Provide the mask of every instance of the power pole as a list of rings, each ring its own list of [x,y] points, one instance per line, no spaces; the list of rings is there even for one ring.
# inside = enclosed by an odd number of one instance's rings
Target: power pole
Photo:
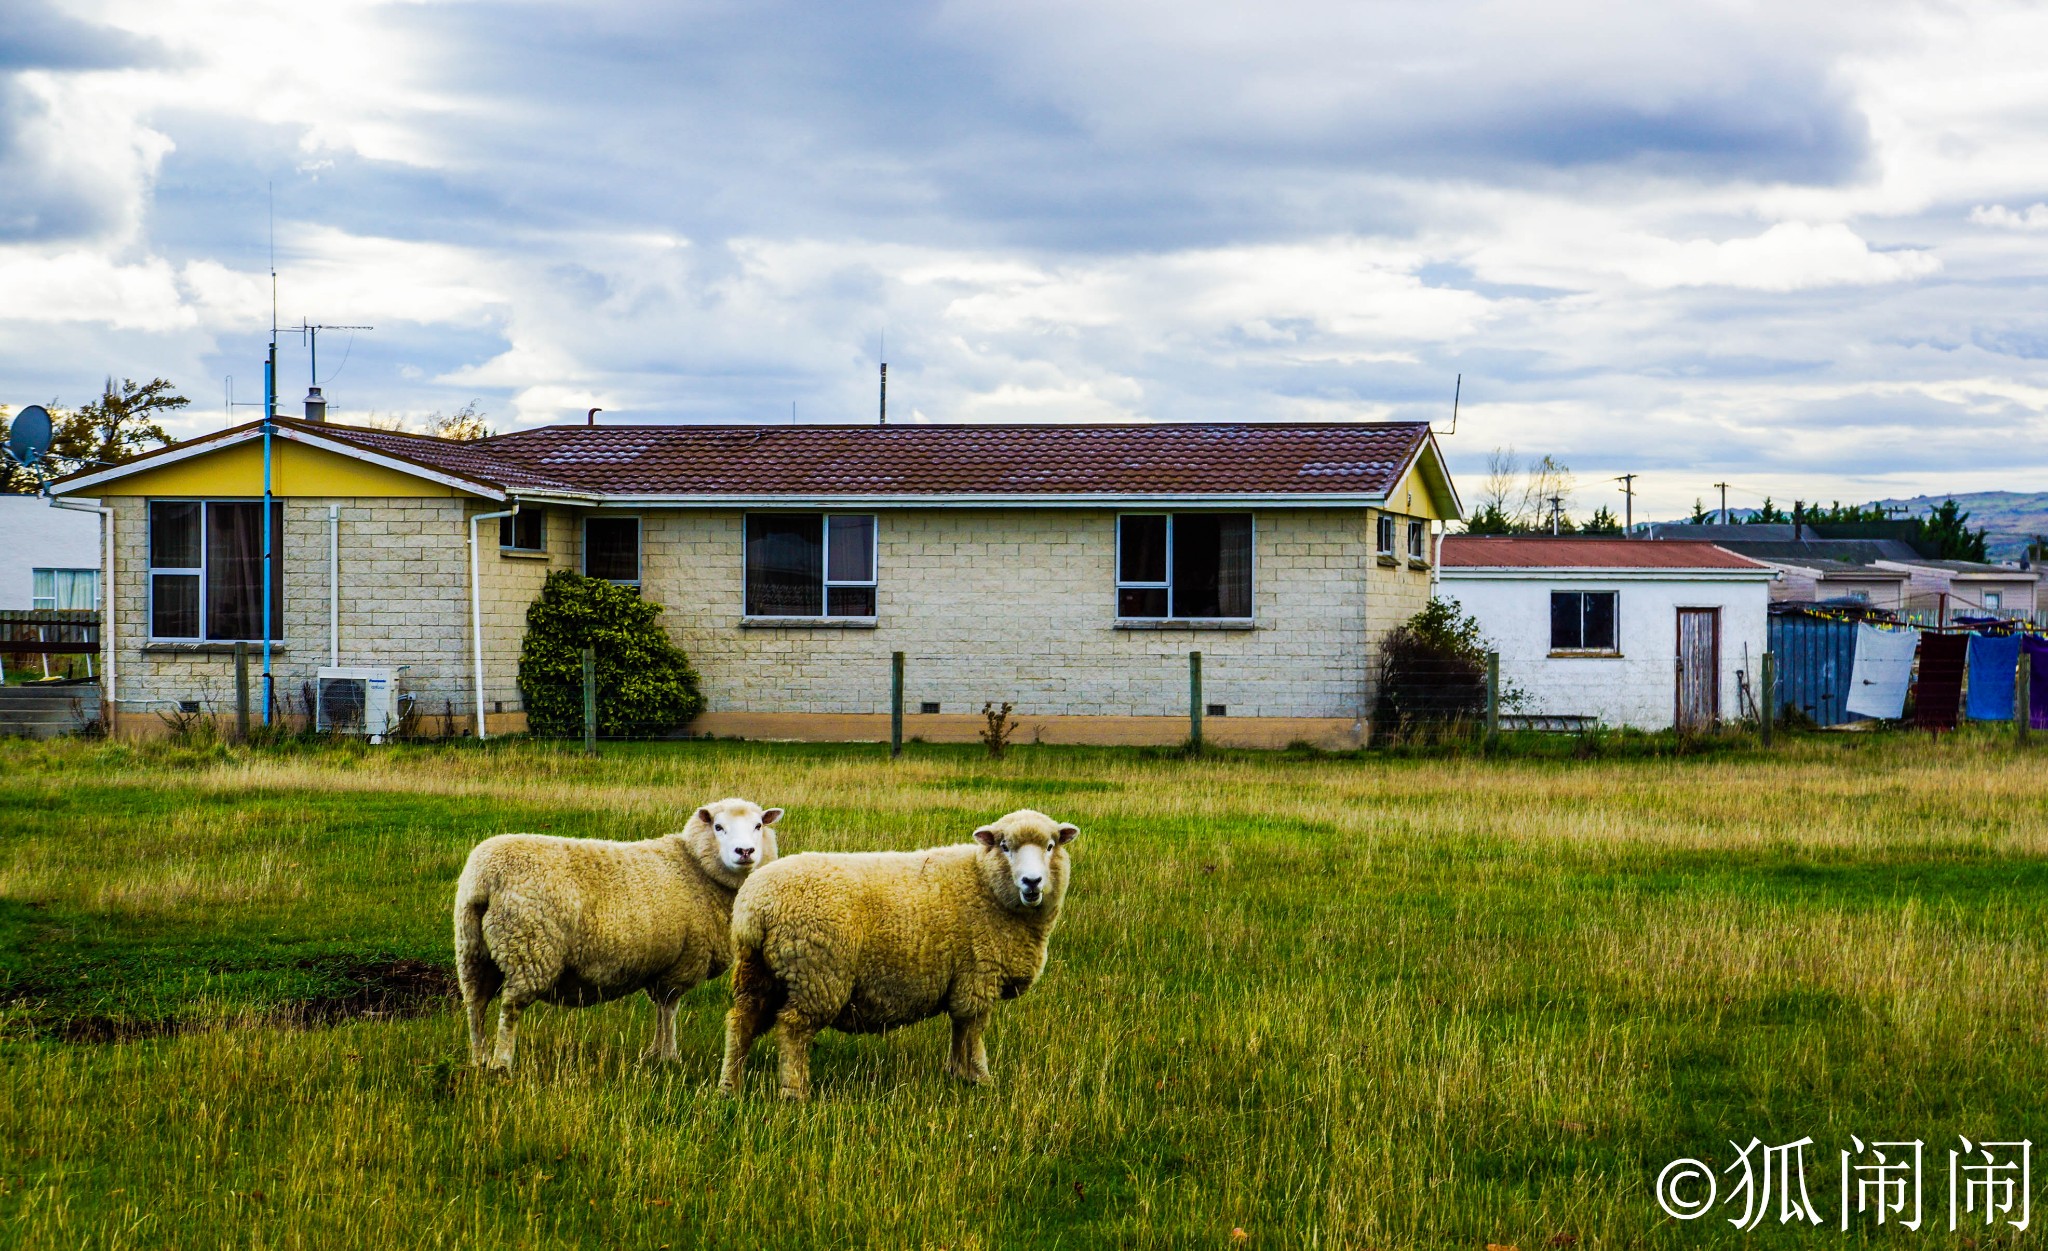
[[[1561,533],[1561,495],[1553,495],[1547,498],[1551,506],[1552,533],[1555,537]]]
[[[1624,538],[1632,532],[1632,519],[1633,481],[1639,475],[1635,473],[1627,473],[1614,479],[1622,483],[1625,496],[1625,509]]]
[[[1721,482],[1714,484],[1720,491],[1720,524],[1725,525],[1729,524],[1729,517],[1727,501],[1727,492],[1729,484]]]

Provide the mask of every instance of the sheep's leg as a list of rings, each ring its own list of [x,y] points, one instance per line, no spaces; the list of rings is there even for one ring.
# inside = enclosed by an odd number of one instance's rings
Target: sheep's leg
[[[677,1061],[678,1055],[675,1034],[675,1021],[681,994],[675,991],[649,988],[647,993],[655,1008],[656,1025],[654,1042],[641,1056],[642,1061]]]
[[[480,1066],[485,1064],[487,1045],[488,1010],[490,995],[464,986],[469,1037],[470,1059],[473,1066]]]
[[[741,1090],[745,1062],[755,1040],[768,1026],[781,1006],[780,984],[776,981],[758,950],[741,949],[733,967],[732,986],[733,1002],[727,1017],[726,1043],[720,1082],[721,1092],[736,1095]]]
[[[499,1072],[509,1072],[512,1066],[516,1042],[517,1024],[525,1009],[532,1002],[533,996],[521,993],[516,994],[508,991],[501,1002],[495,1050],[489,1067]]]
[[[953,1044],[949,1070],[953,1076],[971,1084],[983,1084],[991,1080],[983,1037],[987,1019],[986,1013],[979,1015],[953,1018]]]
[[[798,1101],[807,1100],[809,1092],[809,1054],[811,1043],[819,1028],[793,1011],[784,1011],[778,1019],[780,1093],[784,1099]]]
[[[488,1051],[488,1004],[498,993],[505,979],[487,948],[483,926],[484,907],[472,904],[458,909],[456,943],[458,979],[466,1008],[471,1064],[478,1065],[485,1063]]]

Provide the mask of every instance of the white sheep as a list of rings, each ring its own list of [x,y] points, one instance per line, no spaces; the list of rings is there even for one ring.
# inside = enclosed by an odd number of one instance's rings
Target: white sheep
[[[954,1024],[949,1073],[972,1084],[990,1080],[982,1034],[992,1007],[1029,989],[1040,975],[1069,879],[1068,844],[1079,830],[1034,811],[1020,810],[974,832],[975,842],[906,853],[802,854],[783,859],[754,872],[736,895],[732,921],[735,966],[721,1089],[737,1093],[750,1045],[773,1017],[779,1037],[781,1094],[791,1099],[807,1098],[809,1043],[826,1025],[847,1032],[878,1032],[946,1013]]]
[[[744,799],[726,799],[698,808],[682,832],[633,843],[512,833],[487,839],[472,850],[458,884],[454,909],[456,964],[467,1011],[472,1063],[484,1064],[487,1003],[502,991],[499,1025],[490,1067],[510,1070],[519,1016],[534,1001],[584,1007],[644,990],[656,1008],[656,1036],[644,1058],[676,1059],[674,1024],[678,999],[691,988],[720,974],[730,962],[729,923],[735,891],[757,867],[775,860],[777,846],[774,827],[783,810],[763,809]]]

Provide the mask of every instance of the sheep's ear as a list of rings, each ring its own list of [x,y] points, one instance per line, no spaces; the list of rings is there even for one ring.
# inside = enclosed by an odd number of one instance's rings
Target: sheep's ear
[[[711,811],[707,808],[699,808],[694,816],[696,820],[703,823],[708,826],[714,824],[714,819]]]
[[[1062,824],[1056,828],[1054,839],[1054,847],[1062,846],[1070,842],[1078,836],[1079,831],[1076,826],[1069,824]]]
[[[996,848],[1002,836],[993,828],[993,826],[978,828],[974,833],[974,839],[985,848]]]
[[[765,826],[775,825],[784,816],[784,810],[780,808],[773,808],[765,810],[762,814],[761,824]]]

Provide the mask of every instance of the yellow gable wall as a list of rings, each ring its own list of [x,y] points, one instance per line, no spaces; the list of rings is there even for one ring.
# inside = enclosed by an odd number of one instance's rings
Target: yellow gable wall
[[[430,480],[283,439],[273,440],[272,491],[276,497],[450,497],[470,494]],[[170,496],[243,497],[262,495],[262,451],[260,441],[253,441],[133,474],[107,484],[92,494],[110,496]]]
[[[1405,515],[1437,520],[1456,520],[1450,506],[1447,475],[1433,450],[1426,449],[1388,495],[1388,510]]]

